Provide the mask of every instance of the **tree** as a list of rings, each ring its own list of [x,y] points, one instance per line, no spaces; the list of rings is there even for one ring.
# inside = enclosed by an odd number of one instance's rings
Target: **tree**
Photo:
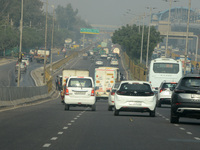
[[[142,35],[141,31],[139,34],[139,27],[135,25],[129,26],[131,25],[125,25],[127,26],[122,26],[122,27],[115,31],[112,37],[112,41],[114,44],[117,43],[121,45],[124,50],[125,48],[126,53],[130,56],[129,57],[135,60],[137,63],[140,57],[141,49],[141,39]],[[159,32],[158,33],[154,27],[151,27],[150,41],[149,50],[149,56],[151,55],[154,49],[157,44],[158,43],[162,41],[162,39]],[[148,31],[148,27],[146,25],[144,29],[143,55],[144,59],[146,56]]]

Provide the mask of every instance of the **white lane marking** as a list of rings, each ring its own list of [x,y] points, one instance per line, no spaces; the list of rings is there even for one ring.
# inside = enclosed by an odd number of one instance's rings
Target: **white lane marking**
[[[67,124],[70,126],[73,124],[69,123]]]
[[[51,144],[49,143],[47,143],[42,146],[44,147],[50,147]]]
[[[63,132],[58,132],[59,135],[63,134]]]
[[[187,134],[192,135],[192,133],[190,132],[186,132]]]
[[[77,120],[77,118],[74,118],[74,120]]]
[[[63,127],[64,130],[65,128],[65,130],[69,128],[67,127]]]
[[[165,120],[169,121],[169,119],[167,117]]]
[[[71,120],[72,123],[76,121],[72,120]]]
[[[77,116],[78,119],[80,116]]]
[[[52,137],[51,140],[57,140],[59,138],[57,137]]]
[[[198,137],[194,137],[194,139],[199,140],[200,140],[200,138]]]
[[[180,125],[177,124],[175,124],[173,125],[178,127]]]
[[[186,129],[181,127],[180,130],[184,130]]]

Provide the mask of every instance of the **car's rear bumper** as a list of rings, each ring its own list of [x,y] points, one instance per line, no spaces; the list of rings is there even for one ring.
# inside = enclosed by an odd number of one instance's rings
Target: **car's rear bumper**
[[[65,104],[74,105],[80,105],[85,106],[83,105],[87,106],[91,105],[90,106],[95,104],[96,100],[96,97],[94,96],[92,96],[88,98],[74,98],[67,96],[65,96],[64,100]]]

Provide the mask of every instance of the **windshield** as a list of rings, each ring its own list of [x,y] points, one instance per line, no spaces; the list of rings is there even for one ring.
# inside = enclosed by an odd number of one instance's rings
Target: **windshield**
[[[92,87],[92,83],[90,79],[78,78],[73,78],[71,79],[70,80],[68,86],[69,87],[82,87],[80,88],[87,87]]]
[[[153,71],[156,73],[168,73],[177,74],[179,71],[179,64],[167,63],[154,63],[153,67]]]
[[[183,80],[182,78],[181,85],[181,86],[189,88],[193,88],[198,87],[199,89],[200,85],[200,78],[184,78]]]

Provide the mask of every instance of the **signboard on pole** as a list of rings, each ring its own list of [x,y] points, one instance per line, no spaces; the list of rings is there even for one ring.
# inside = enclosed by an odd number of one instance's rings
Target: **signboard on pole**
[[[97,29],[93,29],[85,28],[81,28],[80,31],[80,33],[89,34],[99,34],[99,30]]]

